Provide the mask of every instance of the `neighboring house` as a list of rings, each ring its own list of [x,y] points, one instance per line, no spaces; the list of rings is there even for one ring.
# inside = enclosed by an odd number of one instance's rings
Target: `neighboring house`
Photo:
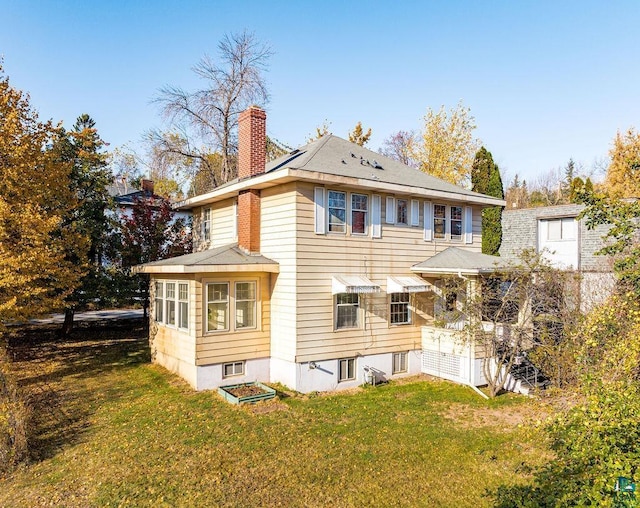
[[[181,375],[197,390],[248,381],[279,382],[302,393],[348,388],[359,384],[425,372],[474,385],[484,384],[473,347],[457,344],[451,332],[435,325],[437,310],[452,303],[439,301],[438,279],[450,273],[472,278],[495,268],[496,258],[481,254],[481,211],[486,206],[504,206],[504,201],[463,189],[334,136],[326,136],[265,165],[265,112],[254,106],[241,114],[239,121],[239,178],[210,192],[181,202],[178,209],[193,211],[194,253],[140,266],[139,271],[152,275],[152,312],[151,341],[154,361]]]
[[[132,210],[137,204],[140,199],[153,199],[153,204],[157,203],[164,198],[154,193],[154,181],[149,179],[142,179],[140,183],[140,189],[131,189],[125,180],[115,181],[109,188],[109,192],[116,204],[116,213],[123,217],[130,216]],[[182,218],[187,221],[191,217],[191,213],[187,211],[175,211],[174,220]]]
[[[499,256],[506,258],[517,258],[524,249],[531,249],[538,252],[554,266],[561,269],[578,271],[581,276],[581,308],[586,311],[602,301],[610,294],[615,282],[612,267],[612,260],[608,257],[595,254],[605,246],[603,236],[608,232],[609,226],[601,225],[591,230],[586,227],[584,220],[577,219],[586,206],[575,204],[512,210],[504,210],[502,217],[503,238]]]

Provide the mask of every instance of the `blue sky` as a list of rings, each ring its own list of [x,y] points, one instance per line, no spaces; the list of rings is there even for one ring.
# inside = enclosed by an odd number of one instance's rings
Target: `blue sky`
[[[588,169],[607,154],[616,131],[640,126],[640,1],[618,1],[384,1],[191,1],[25,1],[0,0],[0,52],[12,85],[29,93],[42,118],[60,120],[69,128],[80,113],[89,113],[96,121],[99,132],[112,148],[128,143],[135,146],[147,129],[163,126],[157,107],[151,102],[160,87],[170,84],[190,90],[202,86],[190,69],[206,53],[215,57],[218,43],[224,34],[248,29],[274,49],[267,78],[272,101],[267,105],[269,134],[293,147],[301,144],[327,119],[334,134],[345,137],[358,120],[374,131],[369,147],[376,150],[385,138],[399,130],[419,129],[427,108],[454,107],[461,99],[471,110],[477,125],[476,135],[493,154],[508,181],[517,173],[531,182],[547,171],[564,166],[571,157]]]

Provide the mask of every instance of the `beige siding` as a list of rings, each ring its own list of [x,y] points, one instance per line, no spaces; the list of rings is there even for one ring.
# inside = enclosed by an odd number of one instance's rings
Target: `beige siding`
[[[228,245],[237,241],[236,215],[235,198],[231,198],[203,207],[193,209],[193,248],[194,252],[217,247]],[[211,240],[206,243],[202,237],[202,215],[205,208],[211,208]]]
[[[461,241],[424,241],[423,200],[420,200],[420,227],[385,224],[385,201],[386,195],[382,195],[382,238],[372,239],[370,235],[365,237],[340,234],[314,234],[314,220],[313,185],[300,183],[298,187],[297,227],[297,272],[296,289],[297,295],[296,318],[297,340],[296,361],[307,361],[361,354],[372,354],[419,348],[421,341],[420,327],[432,322],[433,305],[430,293],[414,294],[411,299],[412,325],[389,325],[389,298],[385,291],[387,275],[411,275],[410,267],[453,245],[480,251],[481,208],[474,208],[473,218],[474,244],[465,244]],[[361,325],[359,329],[335,331],[334,326],[334,298],[331,291],[331,277],[335,274],[356,274],[366,276],[383,289],[381,293],[361,296]],[[334,189],[348,192],[352,189]]]
[[[196,285],[193,276],[185,275],[172,275],[169,277],[152,277],[151,282],[150,307],[150,314],[152,321],[155,316],[155,282],[157,281],[165,283],[170,282],[187,282],[189,286],[189,326],[188,330],[179,329],[175,326],[167,325],[163,323],[159,323],[155,324],[157,331],[152,344],[152,352],[157,351],[190,364],[193,364],[195,357],[195,347],[197,304],[194,304]]]
[[[196,365],[206,365],[232,361],[236,361],[268,357],[270,350],[270,338],[271,308],[269,296],[270,288],[270,279],[268,274],[260,273],[232,274],[207,274],[199,275],[196,286],[199,302],[197,319],[197,336],[195,352]],[[212,332],[206,332],[206,298],[205,294],[207,282],[228,282],[230,290],[229,317],[230,331]],[[238,281],[256,281],[258,285],[257,318],[257,325],[255,329],[235,331],[233,327],[234,291],[234,283]]]
[[[297,302],[296,281],[296,253],[297,249],[296,240],[296,202],[298,198],[295,184],[291,183],[274,189],[263,190],[261,194],[261,253],[279,263],[279,273],[271,276],[272,287],[271,296],[271,307],[273,315],[278,317],[272,321],[271,335],[272,339],[271,348],[271,355],[277,358],[293,361],[295,356],[296,346],[296,306]]]

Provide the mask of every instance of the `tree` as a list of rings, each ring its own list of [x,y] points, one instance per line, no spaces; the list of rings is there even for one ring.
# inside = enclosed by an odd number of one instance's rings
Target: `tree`
[[[607,224],[611,226],[604,238],[606,244],[597,254],[612,256],[614,260],[614,269],[623,291],[630,290],[640,297],[640,201],[618,199],[607,194],[590,192],[586,186],[578,192],[577,201],[587,205],[579,218],[585,218],[585,223],[588,228],[594,228],[598,225]]]
[[[605,182],[608,192],[614,197],[624,198],[625,197],[640,197],[640,133],[638,133],[631,127],[623,136],[619,131],[614,140],[613,146],[609,153],[611,161],[608,168]]]
[[[383,141],[383,146],[378,152],[401,163],[411,167],[417,167],[417,162],[411,157],[413,144],[416,142],[416,133],[412,131],[403,131],[402,130],[391,135]]]
[[[356,125],[353,130],[349,132],[348,137],[349,141],[358,145],[363,146],[368,143],[372,134],[371,128],[369,128],[365,134],[363,129],[360,120]]]
[[[437,113],[428,108],[424,120],[424,127],[419,140],[411,145],[411,157],[417,161],[419,169],[434,176],[448,181],[457,185],[467,185],[470,180],[470,173],[474,155],[479,147],[479,141],[472,136],[476,127],[474,118],[470,113],[470,109],[463,106],[462,101],[456,106],[447,113],[443,105]]]
[[[502,181],[499,168],[494,162],[491,153],[483,146],[477,152],[472,166],[471,175],[472,190],[477,192],[495,197],[500,199],[504,199],[504,193]],[[493,255],[498,255],[500,246],[502,241],[502,227],[501,223],[502,213],[502,207],[488,207],[482,210],[482,253]]]
[[[192,249],[191,226],[183,219],[175,219],[175,214],[169,201],[163,198],[150,197],[137,199],[130,215],[124,215],[120,218],[117,230],[114,235],[110,252],[110,258],[111,262],[120,266],[123,271],[128,273],[130,268],[137,265],[190,253]],[[145,315],[149,306],[149,275],[139,274],[128,280],[142,293]]]
[[[316,132],[314,137],[310,135],[309,136],[308,142],[310,143],[323,137],[331,133],[330,128],[330,124],[332,123],[327,120],[325,120],[321,126],[316,127]]]
[[[89,243],[78,226],[69,220],[76,208],[76,200],[69,181],[72,165],[59,159],[55,151],[50,148],[57,132],[50,121],[42,123],[30,105],[29,96],[12,87],[0,64],[0,336],[5,323],[16,320],[24,320],[63,307],[65,300],[79,284],[85,270],[85,261]],[[27,455],[26,423],[27,419],[26,405],[11,378],[11,371],[7,366],[4,351],[0,350],[0,471],[9,470]]]
[[[70,188],[77,202],[73,211],[64,222],[63,228],[72,224],[89,240],[89,247],[85,259],[76,259],[74,251],[68,253],[71,261],[75,263],[79,261],[87,266],[87,272],[82,279],[80,285],[67,299],[65,311],[65,319],[61,332],[64,337],[72,331],[75,309],[84,309],[91,305],[99,306],[106,277],[103,262],[103,255],[109,233],[112,227],[111,220],[107,212],[114,206],[107,188],[113,180],[112,175],[108,168],[106,155],[102,150],[105,144],[96,131],[94,120],[87,114],[79,116],[71,131],[59,128],[53,147],[61,161],[71,162]]]
[[[442,300],[458,302],[444,316],[444,322],[464,322],[466,326],[458,332],[460,341],[473,346],[484,354],[482,369],[491,397],[497,396],[504,388],[507,378],[514,365],[538,343],[542,337],[551,337],[556,341],[562,341],[567,327],[577,319],[580,310],[565,295],[573,289],[575,282],[573,274],[556,270],[549,266],[539,254],[524,251],[521,255],[522,263],[518,266],[514,266],[498,269],[476,280],[453,276],[445,278],[441,288]]]
[[[0,66],[0,307],[0,321],[22,320],[63,307],[66,299],[78,286],[86,268],[86,255],[89,243],[79,224],[70,221],[76,209],[77,201],[70,185],[70,175],[73,169],[70,163],[59,160],[54,150],[49,149],[56,133],[50,121],[41,123],[29,103],[29,96],[13,88]],[[80,261],[75,264],[73,257]]]
[[[272,53],[269,47],[259,42],[252,33],[245,31],[239,34],[225,35],[218,46],[220,59],[216,62],[206,54],[193,69],[196,75],[206,82],[206,88],[193,92],[188,92],[178,87],[168,86],[163,88],[155,101],[161,105],[164,116],[170,121],[172,128],[169,132],[156,132],[152,134],[158,146],[163,152],[176,155],[187,161],[198,162],[201,170],[207,170],[213,187],[227,182],[236,177],[237,171],[236,155],[237,151],[237,124],[239,114],[252,104],[265,105],[269,99],[264,76],[268,60]],[[208,155],[216,151],[223,157],[219,176],[209,164]]]

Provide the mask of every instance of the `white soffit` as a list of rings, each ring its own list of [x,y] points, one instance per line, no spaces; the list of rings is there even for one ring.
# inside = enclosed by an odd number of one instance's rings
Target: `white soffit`
[[[380,286],[375,284],[366,277],[357,275],[336,275],[332,277],[332,294],[347,293],[355,293],[362,294],[377,293],[381,291]]]
[[[430,290],[430,284],[422,279],[412,276],[387,276],[387,293],[406,293],[425,292]]]

